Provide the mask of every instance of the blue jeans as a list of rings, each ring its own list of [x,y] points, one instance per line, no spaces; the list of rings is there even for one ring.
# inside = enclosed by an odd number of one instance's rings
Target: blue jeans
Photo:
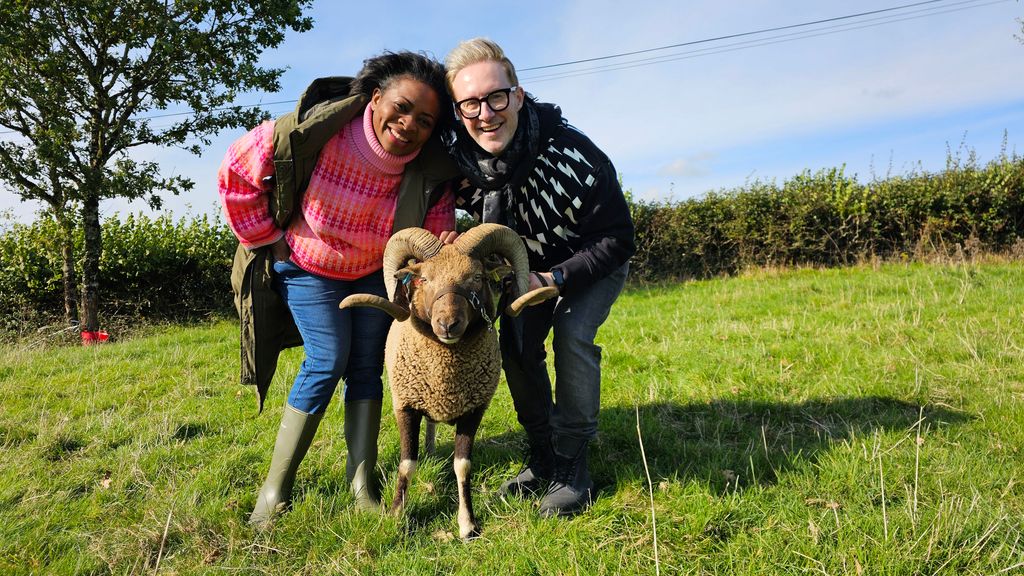
[[[628,262],[608,276],[571,295],[554,299],[526,309],[515,319],[503,317],[500,337],[504,371],[520,424],[532,438],[551,436],[587,442],[596,436],[600,401],[600,371],[601,349],[594,341],[597,331],[608,317],[611,307],[623,289],[628,270]],[[546,366],[545,340],[552,329],[555,376],[555,401],[552,403],[552,385]]]
[[[378,272],[350,281],[328,279],[305,271],[290,261],[274,263],[274,289],[286,303],[303,339],[305,356],[288,397],[288,405],[309,415],[325,411],[341,378],[345,379],[344,402],[369,399],[380,400],[383,396],[382,376],[385,340],[393,318],[380,310],[364,307],[342,310],[337,306],[349,294],[368,293],[387,298],[382,273]]]

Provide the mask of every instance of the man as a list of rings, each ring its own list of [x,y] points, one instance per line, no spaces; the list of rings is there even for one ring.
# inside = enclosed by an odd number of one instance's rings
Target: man
[[[457,193],[457,205],[481,221],[502,223],[516,230],[527,245],[531,268],[530,287],[557,286],[561,296],[524,311],[518,319],[503,318],[501,333],[503,365],[519,421],[528,434],[529,454],[521,472],[502,486],[502,494],[525,495],[546,487],[539,509],[541,516],[572,516],[589,506],[594,486],[587,467],[587,444],[596,436],[600,394],[600,348],[593,341],[625,283],[629,259],[635,251],[633,223],[612,162],[587,137],[564,121],[557,106],[535,102],[519,85],[514,67],[497,43],[479,38],[461,43],[446,58],[447,80],[461,122],[448,148],[465,177]],[[555,402],[546,365],[545,338],[553,331]]]

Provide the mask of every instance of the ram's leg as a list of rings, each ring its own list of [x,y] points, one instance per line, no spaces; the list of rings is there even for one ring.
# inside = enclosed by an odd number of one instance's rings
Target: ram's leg
[[[470,480],[472,449],[476,432],[482,419],[486,407],[482,407],[459,418],[455,423],[456,429],[454,459],[454,469],[458,483],[459,501],[458,521],[461,539],[466,540],[479,536],[479,528],[473,512]]]
[[[400,438],[400,464],[395,497],[391,507],[392,513],[398,513],[404,508],[411,479],[415,471],[418,457],[419,439],[419,429],[422,415],[415,411],[407,408],[394,411]]]
[[[424,448],[426,456],[433,456],[436,450],[436,433],[437,423],[427,419],[425,427],[425,440]]]

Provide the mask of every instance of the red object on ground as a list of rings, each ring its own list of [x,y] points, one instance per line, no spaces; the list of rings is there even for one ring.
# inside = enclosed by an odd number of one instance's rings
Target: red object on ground
[[[108,341],[109,335],[106,331],[100,330],[98,331],[82,331],[81,336],[83,345],[86,346],[100,343]]]

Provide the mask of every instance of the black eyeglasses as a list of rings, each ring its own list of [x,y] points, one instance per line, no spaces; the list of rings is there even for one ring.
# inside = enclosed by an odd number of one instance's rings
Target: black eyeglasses
[[[469,98],[456,102],[456,107],[462,117],[468,119],[473,119],[478,118],[482,110],[482,105],[486,102],[487,106],[494,112],[502,111],[508,107],[510,100],[510,92],[517,90],[517,86],[500,89],[491,92],[482,98]]]

